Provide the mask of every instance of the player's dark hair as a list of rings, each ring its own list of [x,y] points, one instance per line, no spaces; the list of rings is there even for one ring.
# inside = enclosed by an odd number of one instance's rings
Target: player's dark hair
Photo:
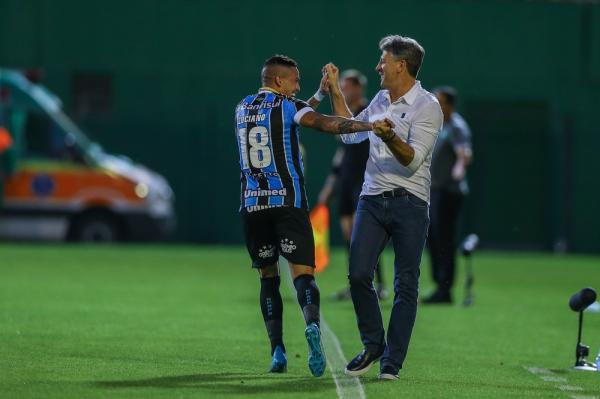
[[[396,61],[402,59],[406,61],[408,72],[412,77],[416,78],[420,69],[425,53],[424,48],[415,40],[411,38],[398,35],[389,35],[381,39],[379,46],[380,50],[390,52]]]
[[[298,65],[296,61],[289,57],[284,55],[274,55],[266,60],[264,64],[264,67],[276,65],[278,65],[290,67],[297,67]]]
[[[456,103],[458,98],[458,94],[456,89],[450,86],[441,86],[441,87],[434,88],[433,93],[438,94],[443,94],[448,104],[454,107]]]

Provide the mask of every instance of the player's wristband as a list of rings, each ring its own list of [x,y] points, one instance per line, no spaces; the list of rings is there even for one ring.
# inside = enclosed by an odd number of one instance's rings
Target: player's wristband
[[[317,101],[322,102],[325,97],[325,94],[319,89],[313,96]]]

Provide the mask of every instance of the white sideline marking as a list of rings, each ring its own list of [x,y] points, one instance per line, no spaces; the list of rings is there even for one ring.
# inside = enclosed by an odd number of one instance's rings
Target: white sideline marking
[[[547,369],[534,367],[530,367],[525,369],[532,373],[537,375],[541,374],[552,375],[553,373],[553,372]]]
[[[545,376],[540,376],[541,379],[547,382],[559,382],[566,383],[567,381],[568,380],[564,377]]]
[[[321,310],[320,320],[322,336],[324,344],[324,349],[326,353],[326,360],[327,366],[331,372],[336,388],[337,395],[339,399],[350,398],[355,398],[366,399],[364,388],[358,377],[352,377],[345,375],[344,371],[347,361],[343,353],[339,340],[324,319],[323,313]],[[289,267],[280,267],[281,272],[287,275],[288,285],[294,293],[296,288],[294,287]]]
[[[346,375],[343,370],[347,364],[347,360],[344,355],[337,337],[323,318],[322,312],[321,315],[321,323],[323,334],[323,340],[326,342],[325,349],[327,353],[328,367],[332,373],[338,394],[338,397],[341,399],[345,397],[352,398],[358,397],[362,399],[366,399],[366,395],[363,386],[358,377],[351,377]],[[334,348],[337,356],[332,356],[330,351],[326,349],[332,347]]]
[[[561,385],[557,387],[563,391],[583,391],[584,389],[584,388],[576,386],[565,385]]]
[[[532,367],[523,367],[528,371],[537,376],[544,381],[549,382],[557,382],[566,383],[568,378],[558,376],[550,370],[542,368]],[[564,392],[571,392],[584,391],[585,389],[581,387],[577,386],[567,385],[557,385],[556,388]],[[597,396],[571,395],[571,399],[599,399]]]

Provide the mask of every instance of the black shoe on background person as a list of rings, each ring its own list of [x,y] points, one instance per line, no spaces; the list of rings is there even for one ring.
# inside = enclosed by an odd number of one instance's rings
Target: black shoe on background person
[[[345,369],[345,374],[351,376],[359,376],[369,371],[373,364],[380,358],[383,353],[383,349],[377,353],[371,352],[364,348],[360,354],[359,354],[349,362]]]
[[[426,304],[450,304],[452,303],[452,299],[450,293],[446,291],[440,291],[438,290],[433,293],[429,296],[422,300],[421,303]]]
[[[379,300],[385,300],[389,297],[389,293],[385,287],[381,284],[379,284],[376,289]]]
[[[378,377],[381,380],[397,380],[399,379],[398,372],[393,366],[389,365],[383,365],[380,370],[380,373]]]
[[[339,301],[343,301],[352,299],[351,298],[350,287],[346,287],[332,295],[332,299]]]

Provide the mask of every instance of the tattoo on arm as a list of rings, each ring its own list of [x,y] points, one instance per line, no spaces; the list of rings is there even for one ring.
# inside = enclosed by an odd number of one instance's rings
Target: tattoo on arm
[[[342,134],[347,133],[351,133],[361,131],[368,131],[372,129],[371,123],[364,122],[346,119],[339,122],[337,126],[337,133]]]
[[[372,130],[372,124],[369,122],[358,121],[342,117],[322,115],[317,112],[311,112],[306,113],[302,118],[300,122],[302,126],[316,129],[325,132],[333,134],[341,134],[359,132],[368,131]]]

